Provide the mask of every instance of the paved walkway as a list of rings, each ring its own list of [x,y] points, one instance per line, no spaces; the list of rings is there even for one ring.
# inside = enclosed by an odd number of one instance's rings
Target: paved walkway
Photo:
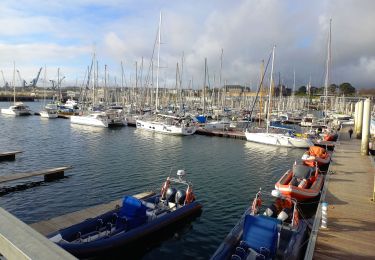
[[[371,202],[374,186],[375,167],[370,156],[360,156],[360,140],[354,139],[350,140],[346,129],[343,129],[340,135],[340,144],[336,146],[331,169],[334,173],[330,176],[326,198],[328,205],[328,228],[319,230],[313,259],[375,259],[375,202]]]

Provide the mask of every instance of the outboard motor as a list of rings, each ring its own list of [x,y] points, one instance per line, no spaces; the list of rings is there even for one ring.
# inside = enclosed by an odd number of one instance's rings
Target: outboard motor
[[[166,193],[166,199],[167,201],[171,201],[173,202],[175,200],[176,190],[175,188],[169,187]]]
[[[183,205],[185,200],[186,194],[187,193],[183,190],[179,190],[176,192],[175,199],[175,203],[181,205]]]

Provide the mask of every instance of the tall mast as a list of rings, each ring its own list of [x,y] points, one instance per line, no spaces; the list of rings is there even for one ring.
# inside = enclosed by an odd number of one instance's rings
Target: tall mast
[[[294,105],[295,99],[295,70],[294,68],[293,75],[294,76],[293,83],[293,87],[292,100],[292,104],[291,109],[294,110],[295,103]]]
[[[259,109],[259,125],[261,124],[261,120],[263,107],[263,98],[262,100],[263,94],[263,82],[264,72],[265,74],[264,69],[264,60],[262,60],[261,66],[260,83],[260,88],[259,93],[260,91],[259,100],[260,98]],[[250,119],[251,121],[251,118]]]
[[[274,62],[275,48],[275,44],[273,47],[272,53],[272,57],[271,72],[270,79],[268,103],[267,115],[266,128],[267,134],[269,130],[270,118],[270,110],[271,98],[272,92],[273,76]]]
[[[207,58],[205,58],[205,68],[204,79],[203,94],[203,116],[206,112],[206,100],[205,95],[206,85],[207,69]]]
[[[156,84],[156,103],[155,101],[156,112],[158,111],[159,103],[158,90],[159,92],[159,79],[160,61],[160,53],[161,35],[161,29],[162,17],[162,13],[160,12],[159,22],[158,39],[158,44],[157,61],[157,67]]]
[[[328,87],[330,79],[330,71],[331,53],[331,27],[332,19],[330,19],[329,32],[328,44],[327,51],[326,69],[325,86],[325,90],[324,109],[324,124],[326,124],[327,114],[328,91]]]
[[[44,65],[45,68],[44,73],[43,88],[44,93],[43,94],[43,108],[44,108],[46,100],[46,80],[47,74],[46,69],[46,65]]]
[[[15,83],[15,61],[13,61],[14,68],[13,71],[13,88],[14,102],[14,106],[16,102],[16,98]]]
[[[222,88],[222,73],[223,57],[223,48],[221,49],[220,62],[220,67],[219,82],[219,89]],[[224,98],[222,98],[222,111],[224,111]]]

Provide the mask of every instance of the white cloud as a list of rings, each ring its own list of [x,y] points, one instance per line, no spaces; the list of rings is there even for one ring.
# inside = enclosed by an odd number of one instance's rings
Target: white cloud
[[[21,0],[16,2],[5,0],[0,7],[0,24],[6,24],[0,32],[0,52],[1,58],[0,69],[11,71],[12,61],[15,60],[26,76],[32,77],[37,69],[45,63],[55,67],[61,66],[67,74],[67,80],[73,82],[84,74],[95,45],[99,64],[109,64],[112,76],[120,76],[120,62],[124,61],[128,78],[134,74],[135,62],[144,58],[144,67],[148,68],[158,25],[159,10],[163,11],[161,58],[163,69],[161,74],[166,76],[173,86],[176,63],[181,61],[183,51],[185,56],[184,71],[184,86],[193,76],[196,87],[203,84],[204,60],[207,56],[211,85],[214,75],[217,82],[219,76],[221,48],[224,50],[223,69],[223,80],[228,80],[229,84],[250,82],[255,85],[259,80],[260,63],[262,59],[267,59],[273,44],[277,44],[275,70],[280,73],[286,83],[291,86],[294,68],[296,70],[297,86],[306,83],[311,74],[314,86],[323,84],[329,19],[333,18],[332,59],[332,79],[336,84],[345,81],[352,82],[355,87],[368,87],[373,85],[375,43],[375,19],[372,13],[375,8],[375,2],[370,0],[358,2],[353,0],[313,1],[280,1],[274,0],[210,1],[152,1],[112,0],[106,1],[92,0],[76,1],[72,0],[62,1]]]

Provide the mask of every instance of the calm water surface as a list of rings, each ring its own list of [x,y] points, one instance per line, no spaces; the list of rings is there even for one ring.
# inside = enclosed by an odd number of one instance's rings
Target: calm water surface
[[[162,243],[142,253],[144,259],[178,258],[183,259],[209,259],[226,235],[235,224],[260,187],[265,191],[271,191],[276,181],[292,164],[295,160],[301,157],[303,150],[271,147],[234,139],[200,136],[178,137],[146,132],[130,127],[111,129],[104,129],[86,126],[71,125],[69,120],[63,119],[47,120],[38,116],[20,117],[8,117],[0,114],[0,151],[23,150],[24,153],[17,155],[15,162],[0,162],[0,175],[70,165],[75,167],[65,173],[68,178],[29,189],[8,194],[0,197],[0,206],[11,212],[26,223],[32,223],[121,198],[124,194],[132,194],[152,190],[158,191],[172,169],[173,174],[179,169],[185,169],[189,180],[194,184],[194,190],[197,198],[203,205],[203,211],[200,217]],[[39,111],[41,103],[37,102],[27,104],[35,111]],[[9,103],[0,102],[0,108],[8,107]]]

